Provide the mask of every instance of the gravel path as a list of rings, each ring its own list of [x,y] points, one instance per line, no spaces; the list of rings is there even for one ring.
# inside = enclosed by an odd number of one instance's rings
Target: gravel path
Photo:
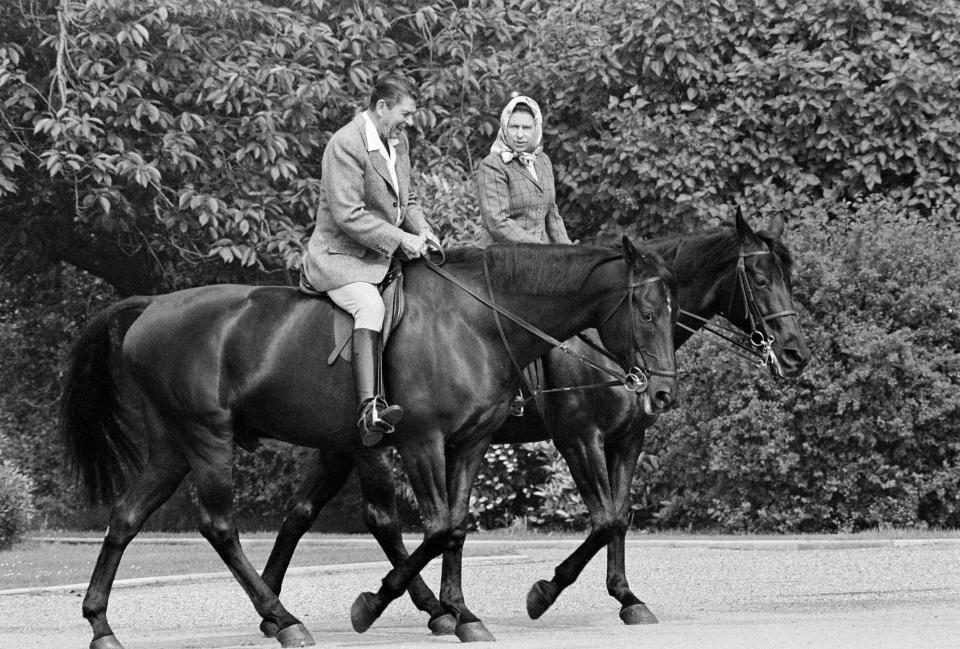
[[[522,556],[466,564],[464,590],[471,606],[497,638],[500,649],[605,648],[691,648],[942,649],[960,648],[960,542],[928,542],[894,544],[798,546],[756,542],[748,545],[678,546],[628,544],[628,572],[634,590],[660,619],[660,625],[627,628],[618,620],[618,604],[605,593],[605,561],[599,556],[539,621],[528,620],[524,606],[526,591],[535,580],[552,576],[553,567],[571,551],[569,544],[517,544]],[[255,612],[238,585],[230,580],[216,579],[194,583],[164,584],[114,590],[109,620],[127,649],[278,647],[278,643],[259,634]],[[368,632],[359,636],[350,628],[349,607],[360,590],[374,590],[385,572],[380,564],[290,576],[283,592],[284,604],[307,625],[320,647],[358,647],[427,648],[460,644],[455,638],[429,636],[423,615],[405,598],[398,600]],[[66,649],[86,647],[92,635],[80,614],[81,592],[50,592],[38,594],[0,595],[0,647]],[[431,564],[424,575],[430,585],[439,584],[439,566]]]

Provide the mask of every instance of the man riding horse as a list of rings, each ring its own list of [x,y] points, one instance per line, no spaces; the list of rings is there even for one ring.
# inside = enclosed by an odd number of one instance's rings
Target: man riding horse
[[[364,444],[370,446],[380,441],[384,434],[392,432],[403,415],[403,408],[385,403],[380,383],[381,343],[380,336],[384,321],[385,305],[376,285],[383,281],[397,252],[401,251],[409,258],[417,258],[426,252],[428,240],[439,249],[439,243],[423,214],[411,184],[409,146],[404,130],[412,124],[419,93],[410,80],[398,75],[386,75],[375,85],[367,108],[334,134],[326,146],[322,159],[322,174],[315,226],[302,262],[302,286],[307,293],[325,292],[334,303],[354,317],[352,356],[353,373],[359,399],[358,426]]]

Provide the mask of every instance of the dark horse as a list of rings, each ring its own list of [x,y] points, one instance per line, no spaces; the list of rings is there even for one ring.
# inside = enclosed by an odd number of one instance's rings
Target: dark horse
[[[529,616],[538,618],[577,577],[588,562],[605,544],[608,548],[607,589],[621,603],[621,618],[626,624],[653,623],[657,619],[631,591],[625,575],[624,550],[630,487],[647,428],[656,421],[656,415],[644,411],[630,393],[618,386],[544,393],[542,411],[529,407],[523,418],[509,417],[493,436],[492,443],[520,443],[552,439],[565,460],[590,512],[592,528],[587,540],[566,560],[557,567],[552,581],[538,581],[527,596]],[[721,315],[747,333],[767,357],[762,359],[776,376],[797,376],[810,359],[792,304],[790,276],[791,256],[781,240],[784,223],[775,217],[765,231],[754,233],[738,212],[735,226],[715,233],[687,235],[647,243],[663,257],[679,284],[677,298],[683,310],[674,339],[678,348],[712,316]],[[352,465],[325,451],[318,452],[316,463],[297,495],[295,506],[285,519],[263,574],[266,583],[278,593],[298,540],[310,528],[324,504],[338,492],[352,470]],[[545,388],[590,385],[602,380],[596,371],[555,350],[544,357]],[[392,529],[381,516],[370,527],[392,561],[402,560],[405,552],[392,503],[393,493],[382,492],[376,495],[385,499],[366,506],[394,516]],[[445,555],[442,592],[460,592],[460,548]],[[419,585],[410,595],[421,610],[436,610],[437,602],[432,593]],[[574,339],[567,344],[590,356],[591,349]],[[445,630],[434,617],[430,626],[437,633]],[[605,362],[598,353],[592,358]]]
[[[215,285],[149,298],[130,298],[97,315],[77,341],[65,385],[62,426],[67,451],[92,497],[112,500],[124,489],[110,516],[110,523],[82,607],[94,633],[93,649],[121,648],[106,619],[109,594],[123,551],[150,515],[192,471],[201,513],[200,529],[248,594],[258,614],[275,629],[283,647],[314,644],[306,628],[285,609],[242,552],[232,514],[232,459],[235,445],[265,437],[328,450],[330,457],[345,457],[360,470],[365,496],[376,502],[378,492],[392,491],[392,477],[379,448],[363,449],[356,430],[355,398],[349,366],[325,362],[333,347],[330,302],[302,296],[293,288]],[[408,413],[392,438],[416,494],[425,530],[423,543],[386,575],[377,594],[362,593],[350,611],[355,629],[364,630],[412,584],[428,561],[445,551],[459,557],[465,534],[469,492],[494,430],[502,424],[520,377],[510,358],[523,365],[544,354],[552,345],[529,326],[561,340],[592,326],[629,377],[635,367],[645,368],[649,383],[640,400],[651,415],[670,405],[675,379],[670,277],[657,256],[642,254],[625,238],[622,251],[568,246],[536,246],[454,251],[444,269],[462,288],[421,262],[406,265],[406,313],[385,351],[385,377],[391,401],[402,404]],[[464,639],[492,639],[458,594],[457,601],[444,602],[457,621],[456,633]],[[475,297],[490,292],[501,308],[523,320],[499,318]],[[122,353],[111,341],[121,335]]]

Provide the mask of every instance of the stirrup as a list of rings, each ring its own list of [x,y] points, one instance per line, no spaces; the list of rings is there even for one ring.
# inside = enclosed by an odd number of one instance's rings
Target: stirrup
[[[525,400],[521,391],[518,391],[511,400],[509,407],[509,416],[522,417],[524,413]]]
[[[394,432],[396,424],[402,419],[404,412],[400,406],[388,405],[382,397],[378,396],[367,400],[361,405],[357,425],[360,431],[363,442],[366,446],[372,446],[379,442],[385,434],[390,434]]]

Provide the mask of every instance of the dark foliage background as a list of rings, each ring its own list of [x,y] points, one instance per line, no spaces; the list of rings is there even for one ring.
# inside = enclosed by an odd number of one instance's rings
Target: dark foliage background
[[[707,343],[692,341],[680,353],[686,404],[651,431],[633,501],[635,525],[730,530],[846,530],[883,525],[957,526],[958,520],[958,183],[960,172],[960,4],[955,0],[810,1],[746,0],[488,0],[431,2],[178,0],[27,0],[0,4],[0,344],[0,457],[27,479],[8,479],[0,489],[36,506],[35,525],[101,525],[104,513],[80,508],[55,435],[60,376],[68,347],[89,315],[121,296],[221,281],[289,283],[310,228],[323,144],[362,103],[376,74],[387,69],[411,73],[424,91],[412,144],[422,199],[447,244],[473,241],[478,227],[472,172],[495,134],[499,110],[513,90],[535,96],[545,111],[547,151],[555,164],[562,212],[574,237],[598,243],[715,227],[740,206],[757,225],[775,211],[785,215],[797,264],[794,290],[816,360],[799,381],[776,382]],[[493,449],[473,502],[477,526],[583,527],[587,520],[569,476],[550,445]],[[269,444],[253,455],[238,452],[237,504],[247,527],[272,527],[302,470],[303,452]],[[195,525],[188,487],[152,520],[155,526]],[[359,526],[354,486],[332,505],[324,525]]]

